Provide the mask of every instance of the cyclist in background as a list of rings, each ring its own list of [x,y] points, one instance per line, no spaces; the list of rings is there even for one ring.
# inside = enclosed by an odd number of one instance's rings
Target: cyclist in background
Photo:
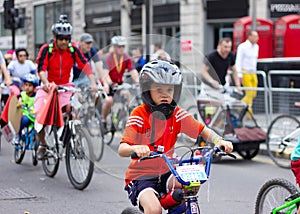
[[[48,94],[52,82],[57,85],[68,86],[75,86],[71,81],[70,83],[71,70],[75,64],[81,70],[87,75],[89,80],[92,91],[97,91],[97,87],[92,70],[88,62],[80,50],[76,46],[71,43],[72,27],[68,21],[66,15],[61,15],[59,21],[52,25],[53,43],[49,44],[45,44],[41,47],[37,58],[38,70],[42,84],[42,87],[37,92],[35,103],[35,112],[39,111],[44,99]],[[43,128],[40,131],[38,127],[39,124],[35,123],[35,127],[39,138],[41,142],[37,152],[37,159],[41,160],[45,156],[47,144],[45,138],[45,132]],[[69,92],[59,93],[59,100],[63,111],[70,111],[70,98],[72,94]]]
[[[294,150],[291,155],[291,169],[295,177],[296,181],[296,182],[300,188],[300,135],[298,138],[298,142],[294,149]],[[300,102],[295,102],[295,106],[300,108]],[[300,214],[300,208],[299,206],[297,213],[298,214]]]
[[[7,68],[9,71],[12,77],[12,81],[13,83],[11,87],[10,85],[10,91],[14,93],[17,97],[20,93],[20,92],[23,82],[22,84],[22,79],[25,75],[30,73],[32,74],[36,74],[36,66],[32,61],[28,59],[29,54],[25,48],[17,48],[15,52],[17,60],[13,60],[8,64]]]
[[[113,103],[113,95],[112,88],[123,83],[123,76],[125,72],[129,72],[132,78],[134,83],[138,84],[139,81],[137,69],[132,68],[132,61],[128,54],[125,53],[125,46],[127,43],[125,37],[121,36],[115,36],[111,39],[111,43],[113,47],[113,51],[109,53],[104,63],[104,68],[108,70],[111,81],[110,86],[110,92],[104,101],[102,108],[102,118],[104,133],[107,131],[106,122],[107,115],[109,114],[111,107]],[[129,91],[122,91],[120,95],[126,94],[129,102],[130,99],[130,95]],[[108,86],[105,83],[104,86]]]
[[[5,58],[3,56],[2,52],[0,52],[0,83],[4,83],[9,86],[11,83],[11,79],[9,73],[9,71],[7,70]],[[1,100],[1,106],[0,108],[4,106],[9,96],[9,90],[7,88],[1,89],[3,88],[0,88]]]
[[[93,40],[94,42],[92,35],[88,33],[83,33],[80,37],[80,39],[78,45],[79,48],[83,53],[86,58],[89,62],[92,67],[96,69],[95,75],[98,79],[102,78],[104,83],[110,83],[111,81],[107,73],[106,74],[103,68],[103,64],[98,54],[97,49],[93,47]],[[85,74],[78,68],[74,66],[73,73],[73,81],[76,87],[77,86],[85,86],[85,87],[89,86],[89,81]]]
[[[128,119],[124,133],[120,143],[118,152],[121,157],[129,157],[133,151],[140,157],[148,156],[151,151],[160,151],[158,148],[163,146],[163,154],[173,150],[179,133],[183,133],[195,139],[200,134],[206,140],[220,146],[224,146],[226,152],[232,152],[233,148],[232,143],[224,140],[212,130],[208,128],[203,124],[197,121],[187,112],[178,106],[182,88],[182,74],[178,67],[173,63],[165,60],[153,60],[146,64],[140,73],[140,85],[143,104],[134,109]],[[125,189],[128,193],[129,198],[134,206],[138,205],[146,213],[162,213],[162,209],[158,197],[158,193],[166,193],[173,188],[182,188],[182,186],[173,176],[168,167],[162,159],[154,159],[141,162],[137,160],[132,159],[126,172],[125,181],[126,184]]]
[[[27,127],[31,124],[33,124],[35,120],[34,105],[35,96],[36,94],[35,89],[39,84],[39,80],[37,76],[29,73],[25,75],[22,79],[24,83],[23,87],[24,89],[20,94],[19,98],[19,102],[18,105],[23,107],[22,108],[22,113],[23,115],[21,119],[21,123],[19,132],[16,136],[13,141],[14,144],[19,144],[19,140],[22,134],[22,130],[26,127]]]

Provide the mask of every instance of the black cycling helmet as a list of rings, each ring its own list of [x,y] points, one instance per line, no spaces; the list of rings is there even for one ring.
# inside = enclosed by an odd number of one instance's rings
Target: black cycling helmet
[[[180,97],[182,88],[182,75],[179,69],[174,63],[169,61],[156,59],[157,60],[150,61],[149,63],[145,64],[140,73],[140,81],[141,95],[143,102],[149,106],[152,112],[157,111],[162,112],[167,120],[172,115],[176,107]],[[150,88],[152,83],[174,85],[174,93],[173,100],[171,104],[165,104],[155,105],[150,95]]]
[[[60,35],[71,36],[72,34],[72,25],[68,22],[67,15],[60,15],[59,21],[56,23],[52,25],[52,31],[53,35]]]

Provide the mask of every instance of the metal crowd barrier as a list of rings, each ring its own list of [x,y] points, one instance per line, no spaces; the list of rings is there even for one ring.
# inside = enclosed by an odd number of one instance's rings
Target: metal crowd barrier
[[[269,70],[267,75],[265,71],[259,70],[256,73],[258,77],[259,82],[259,86],[256,88],[243,87],[242,89],[245,91],[250,90],[257,90],[257,95],[253,103],[253,112],[254,116],[258,121],[258,123],[262,128],[267,129],[273,119],[277,116],[281,114],[290,114],[295,116],[300,117],[300,109],[294,106],[294,102],[300,101],[300,96],[296,93],[300,93],[300,87],[294,88],[297,83],[299,86],[300,78],[300,70]],[[200,73],[187,72],[183,72],[184,80],[182,102],[183,107],[187,108],[189,105],[196,104],[196,100],[200,90],[201,81],[199,77]]]
[[[268,80],[269,86],[268,95],[269,93],[268,100],[270,109],[270,113],[269,115],[270,119],[274,119],[277,116],[281,114],[288,114],[293,115],[298,117],[300,114],[300,109],[294,106],[294,102],[300,101],[300,96],[298,96],[299,92],[300,92],[300,88],[294,88],[298,83],[300,79],[300,70],[270,70],[268,73]]]

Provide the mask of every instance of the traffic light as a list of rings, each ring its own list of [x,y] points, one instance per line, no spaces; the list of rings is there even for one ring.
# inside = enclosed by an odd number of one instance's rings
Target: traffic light
[[[14,8],[14,0],[5,0],[4,3],[4,28],[7,29],[15,29],[24,27],[24,18],[20,17],[19,16],[19,10],[18,8]]]
[[[5,0],[3,4],[4,8],[4,28],[7,29],[11,29],[12,27],[11,10],[12,9],[14,8],[14,1],[12,0]]]

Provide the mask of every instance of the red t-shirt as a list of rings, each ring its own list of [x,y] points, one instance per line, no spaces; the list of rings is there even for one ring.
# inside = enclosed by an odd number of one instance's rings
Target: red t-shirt
[[[128,71],[131,71],[132,69],[132,63],[131,58],[126,54],[121,55],[123,56],[118,56],[114,53],[110,53],[105,62],[106,62],[106,65],[109,71],[110,79],[111,77],[112,82],[117,83],[122,83],[123,81],[123,74]]]
[[[154,133],[154,141],[156,146],[164,146],[164,153],[165,153],[173,149],[179,133],[183,133],[193,138],[195,138],[203,131],[204,125],[195,119],[185,110],[179,107],[176,108],[172,116],[167,120],[162,120],[153,117],[146,104],[144,104],[135,108],[128,119],[121,143],[126,143],[130,145],[148,145],[151,151],[154,151],[154,146],[151,146],[151,135]],[[155,158],[157,159],[147,160],[139,162],[136,160],[131,160],[126,173],[125,179],[126,185],[131,181],[143,177],[151,177],[163,174],[169,171],[169,168],[161,158]],[[152,124],[154,124],[154,132],[153,129]]]

